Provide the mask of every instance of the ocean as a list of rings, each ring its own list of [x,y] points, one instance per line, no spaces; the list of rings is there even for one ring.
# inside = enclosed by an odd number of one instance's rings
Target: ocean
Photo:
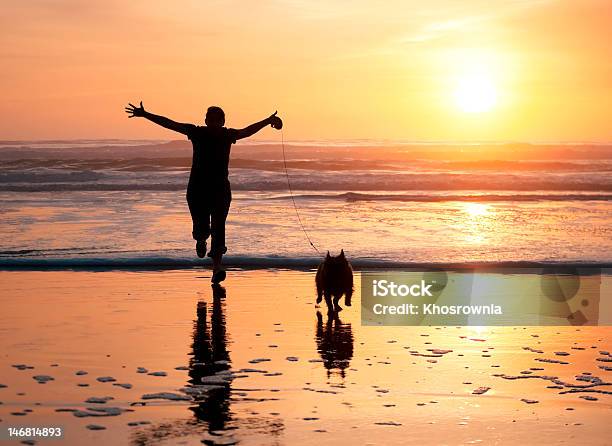
[[[321,253],[345,251],[356,266],[417,264],[535,262],[584,263],[612,263],[612,145],[575,143],[552,144],[488,143],[463,144],[349,140],[285,142],[288,171],[301,221],[319,252],[310,246],[300,226],[288,190],[280,141],[241,142],[233,147],[230,174],[234,194],[227,227],[228,262],[238,265],[286,267],[315,264]],[[73,140],[65,141],[0,141],[0,267],[88,265],[186,266],[201,263],[195,256],[185,192],[190,166],[191,146],[188,141],[114,140]]]

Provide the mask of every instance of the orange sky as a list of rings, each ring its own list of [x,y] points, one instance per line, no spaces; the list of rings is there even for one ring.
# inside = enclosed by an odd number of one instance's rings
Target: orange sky
[[[208,1],[29,0],[22,2],[5,2],[0,20],[1,63],[0,139],[75,138],[176,138],[172,133],[140,120],[125,118],[123,104],[141,99],[149,110],[181,121],[198,122],[208,104],[219,104],[227,111],[228,125],[238,127],[267,116],[276,109],[285,120],[285,139],[389,138],[415,140],[612,141],[612,3],[608,0],[511,0],[351,1],[304,0]],[[456,85],[475,68],[482,69],[495,91],[495,103],[488,112],[466,113],[455,101]],[[278,139],[278,134],[267,128],[259,138]]]

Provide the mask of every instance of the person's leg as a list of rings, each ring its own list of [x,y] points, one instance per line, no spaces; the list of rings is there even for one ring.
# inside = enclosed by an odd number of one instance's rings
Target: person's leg
[[[231,192],[225,191],[216,203],[212,210],[211,217],[211,250],[209,254],[213,262],[213,274],[222,269],[222,257],[227,250],[225,243],[225,225],[231,202]]]
[[[211,233],[210,225],[211,217],[209,207],[202,197],[195,193],[192,189],[188,189],[187,196],[187,200],[193,224],[192,229],[192,235],[194,240],[196,240],[196,252],[199,257],[204,257],[206,253],[206,241]]]

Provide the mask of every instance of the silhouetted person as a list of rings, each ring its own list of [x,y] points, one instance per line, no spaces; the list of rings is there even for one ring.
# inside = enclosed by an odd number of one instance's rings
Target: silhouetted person
[[[345,371],[353,357],[354,343],[351,325],[350,323],[342,323],[337,312],[328,312],[327,320],[324,326],[323,321],[323,317],[321,312],[317,311],[316,338],[317,348],[327,372],[328,378],[334,370],[338,370],[341,377],[345,378]]]
[[[225,244],[225,224],[231,201],[231,189],[228,177],[228,169],[231,145],[240,139],[250,137],[268,125],[278,129],[282,128],[282,122],[276,112],[267,118],[242,129],[225,128],[225,112],[219,107],[213,106],[208,108],[205,119],[205,126],[176,122],[168,118],[146,112],[141,101],[139,107],[129,103],[125,110],[129,117],[143,117],[161,126],[186,135],[193,145],[193,159],[187,191],[187,199],[193,223],[193,237],[196,241],[196,253],[201,259],[206,255],[207,239],[211,235],[211,248],[208,256],[212,258],[213,264],[212,283],[218,283],[225,279],[225,272],[222,268],[222,257],[227,251]]]

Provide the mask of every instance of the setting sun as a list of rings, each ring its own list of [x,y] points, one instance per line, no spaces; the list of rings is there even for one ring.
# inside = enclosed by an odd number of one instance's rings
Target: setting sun
[[[480,113],[489,111],[495,106],[497,98],[497,94],[495,86],[491,78],[487,73],[476,70],[472,70],[464,73],[458,78],[454,93],[456,104],[461,111],[468,113]]]

